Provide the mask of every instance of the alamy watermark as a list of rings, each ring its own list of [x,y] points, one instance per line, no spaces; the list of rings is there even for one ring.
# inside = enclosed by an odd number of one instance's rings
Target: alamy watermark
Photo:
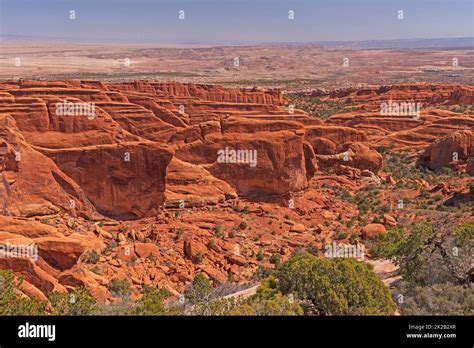
[[[95,119],[96,115],[95,108],[95,102],[68,102],[67,100],[63,100],[63,102],[59,102],[55,104],[55,108],[56,116],[87,116],[88,119],[91,120]]]
[[[38,261],[38,246],[34,244],[33,245],[15,244],[11,244],[8,242],[0,244],[0,258],[28,258],[34,261]]]
[[[234,163],[245,164],[249,164],[250,167],[256,167],[257,163],[257,150],[241,149],[238,150],[227,147],[224,149],[218,150],[217,153],[218,157],[217,160],[218,163],[229,163],[236,164]]]
[[[55,341],[56,325],[44,325],[30,324],[28,321],[24,324],[18,326],[18,338],[45,338],[49,341]]]
[[[383,101],[380,106],[380,114],[384,116],[412,116],[415,118],[419,118],[421,109],[422,103],[416,102],[395,102],[389,99],[388,103]]]
[[[365,248],[363,244],[355,244],[357,245],[349,244],[337,244],[336,242],[332,242],[334,243],[325,245],[325,257],[328,258],[346,257],[350,258],[354,258],[360,260],[365,260]]]

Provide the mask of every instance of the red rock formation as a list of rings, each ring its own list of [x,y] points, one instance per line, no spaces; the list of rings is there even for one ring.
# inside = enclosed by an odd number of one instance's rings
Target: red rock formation
[[[474,133],[467,130],[455,132],[443,138],[437,140],[428,147],[425,150],[420,156],[419,160],[419,164],[426,166],[433,170],[438,170],[442,168],[458,162],[466,162],[468,158],[474,155]]]
[[[57,212],[61,209],[74,215],[78,212],[89,214],[95,212],[93,207],[80,187],[57,167],[52,160],[35,150],[25,141],[15,124],[15,120],[9,116],[0,115],[0,168],[0,204],[2,215],[27,216],[44,215]]]
[[[235,190],[225,181],[219,179],[211,175],[212,174],[201,166],[182,161],[175,157],[171,161],[168,167],[166,177],[166,207],[179,207],[181,202],[187,207],[200,207],[210,205],[215,205],[220,202],[223,203],[226,199],[238,197]]]
[[[342,149],[343,152],[333,155],[318,155],[316,156],[321,168],[334,168],[337,166],[346,166],[363,170],[368,170],[377,175],[382,167],[383,159],[381,155],[376,151],[361,143],[352,143],[347,145]]]
[[[303,147],[303,136],[290,131],[280,131],[278,132],[266,132],[256,133],[260,139],[253,139],[247,136],[229,134],[219,143],[218,150],[214,155],[215,159],[210,171],[213,175],[233,185],[240,196],[262,199],[273,196],[284,196],[291,192],[304,190],[307,186],[306,165]],[[228,149],[229,155],[227,159],[222,157],[223,161],[219,161],[220,157],[219,150],[225,155]],[[232,161],[232,152],[236,152],[237,162]],[[239,162],[239,152],[245,153],[240,164]]]
[[[28,291],[36,294],[37,289],[46,294],[52,291],[65,291],[60,275],[62,271],[69,269],[76,264],[80,255],[87,250],[103,250],[103,243],[92,234],[69,233],[68,237],[52,226],[23,218],[6,217],[0,215],[0,244],[20,248],[24,251],[13,255],[1,255],[0,260],[0,269],[11,269],[18,275],[23,276],[28,283]],[[29,245],[30,249],[24,247]]]
[[[54,160],[59,167],[82,187],[88,198],[94,205],[99,212],[107,216],[122,219],[143,217],[160,207],[165,201],[164,193],[167,167],[172,157],[172,153],[161,146],[150,142],[127,142],[127,143],[55,150],[43,151]]]
[[[364,131],[372,142],[398,147],[404,147],[425,146],[440,138],[458,130],[468,129],[474,127],[474,120],[473,115],[459,113],[441,109],[439,107],[448,107],[452,105],[472,105],[474,98],[474,88],[470,86],[443,84],[411,84],[375,87],[369,87],[362,89],[350,89],[324,93],[321,96],[323,100],[335,100],[356,105],[357,109],[350,113],[331,116],[327,122],[355,128]],[[382,105],[389,102],[401,104],[406,103],[418,103],[420,113],[406,114],[394,112],[382,114]]]
[[[357,190],[361,181],[379,182],[378,173],[393,187],[397,182],[382,171],[382,156],[375,150],[377,145],[412,148],[429,146],[420,159],[421,163],[434,169],[450,164],[453,152],[457,152],[462,166],[467,162],[466,172],[474,173],[472,148],[474,120],[472,114],[442,109],[452,105],[473,103],[472,86],[419,84],[372,87],[316,93],[322,99],[352,104],[353,112],[332,116],[324,122],[299,110],[290,113],[285,96],[278,90],[224,88],[219,86],[140,81],[128,83],[109,83],[93,81],[21,81],[0,83],[0,244],[5,242],[38,246],[38,261],[25,258],[0,258],[0,269],[10,269],[25,278],[24,294],[42,299],[52,290],[67,291],[76,286],[87,286],[100,301],[112,299],[106,288],[109,278],[130,278],[135,295],[143,285],[161,286],[176,294],[200,271],[217,283],[225,282],[229,274],[239,280],[249,279],[259,264],[270,268],[269,257],[277,252],[287,259],[294,248],[320,247],[339,221],[352,219],[352,206],[328,194],[320,184],[334,185]],[[381,102],[416,102],[423,103],[419,117],[380,114]],[[57,104],[65,103],[94,105],[94,115],[60,115]],[[369,224],[360,233],[367,239],[386,231],[383,225]],[[101,254],[94,267],[100,269],[101,275],[94,273],[85,256],[93,250]],[[386,225],[397,225],[398,216],[385,215]]]

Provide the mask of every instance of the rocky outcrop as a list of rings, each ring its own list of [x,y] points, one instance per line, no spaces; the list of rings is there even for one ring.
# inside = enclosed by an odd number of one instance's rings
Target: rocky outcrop
[[[2,250],[0,257],[0,269],[12,269],[17,276],[22,276],[27,283],[25,291],[37,298],[42,298],[41,294],[46,295],[52,291],[66,291],[65,285],[61,279],[61,272],[68,270],[76,265],[81,255],[86,251],[95,250],[99,252],[104,248],[104,244],[91,233],[77,233],[72,231],[72,227],[67,236],[56,228],[48,224],[17,217],[6,217],[0,215],[0,243]]]
[[[172,157],[172,153],[161,146],[150,142],[131,142],[118,144],[44,151],[65,173],[81,186],[88,198],[101,214],[118,219],[128,219],[141,217],[151,214],[163,204],[165,200],[164,193],[167,167]]]
[[[317,155],[316,157],[321,168],[326,169],[333,169],[337,166],[346,166],[359,169],[360,170],[368,170],[375,174],[379,172],[382,167],[383,159],[379,153],[363,143],[359,143],[346,144],[342,149],[344,151],[334,155]]]
[[[151,82],[138,81],[130,83],[116,84],[110,86],[112,90],[142,92],[156,94],[161,94],[174,98],[196,98],[216,102],[240,103],[251,104],[267,104],[280,105],[284,104],[286,100],[283,96],[280,90],[267,91],[261,88],[242,89],[234,88],[224,88],[215,85],[193,84],[187,84],[175,82]]]
[[[24,139],[16,125],[15,120],[9,115],[0,115],[0,215],[21,216],[26,217],[56,213],[61,210],[69,212],[74,215],[78,213],[89,215],[94,214],[94,208],[80,186],[70,178],[50,159],[36,150]]]
[[[227,199],[236,198],[237,194],[230,184],[213,176],[210,172],[199,165],[193,164],[179,160],[175,156],[171,161],[167,169],[166,178],[166,200],[165,205],[168,207],[179,207],[181,203],[186,207],[201,207],[209,205],[215,205],[223,202]]]
[[[211,174],[231,184],[237,191],[240,196],[261,199],[274,196],[283,196],[291,192],[300,191],[307,187],[306,167],[303,146],[303,136],[289,131],[281,131],[277,132],[257,133],[258,139],[238,136],[227,136],[220,142],[219,149],[215,154],[216,158],[210,169]]]
[[[453,164],[461,162],[462,163],[466,163],[469,157],[474,156],[474,132],[467,130],[455,132],[443,138],[437,140],[427,147],[423,153],[419,156],[419,164],[427,167],[433,170],[438,170],[444,167],[448,167]]]

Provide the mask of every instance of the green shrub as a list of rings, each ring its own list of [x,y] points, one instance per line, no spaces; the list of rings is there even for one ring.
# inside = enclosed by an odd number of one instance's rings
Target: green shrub
[[[31,316],[38,315],[45,315],[47,302],[40,302],[33,299],[22,297],[20,291],[21,283],[23,282],[22,278],[16,280],[12,270],[0,270],[0,316],[14,315],[12,316],[25,315]]]
[[[90,269],[93,273],[94,273],[98,275],[102,275],[102,271],[97,267],[99,266],[95,266]]]
[[[220,225],[215,225],[212,229],[214,233],[217,238],[221,238],[223,237],[222,228]]]
[[[148,316],[165,315],[169,313],[163,302],[165,299],[171,295],[167,290],[154,288],[149,286],[145,286],[142,290],[142,297],[137,301],[137,305],[135,310],[135,314]]]
[[[304,313],[298,301],[292,295],[288,296],[282,294],[277,288],[277,284],[274,277],[269,277],[263,281],[261,285],[257,289],[257,293],[244,301],[236,305],[226,314],[233,315],[262,316],[277,316],[303,315]]]
[[[279,265],[280,261],[281,261],[282,255],[279,253],[275,253],[271,255],[269,259],[269,262],[275,265]]]
[[[461,225],[454,228],[450,226],[450,221],[439,221],[435,224],[427,222],[419,222],[411,224],[406,235],[401,228],[392,229],[387,234],[377,237],[375,243],[370,249],[371,255],[392,259],[399,264],[403,280],[415,286],[427,286],[439,283],[465,284],[469,282],[469,275],[471,252],[474,241],[474,222]]]
[[[175,240],[179,240],[184,233],[184,229],[182,228],[178,228],[175,233],[175,237],[174,238]]]
[[[320,252],[316,245],[312,244],[310,246],[306,248],[306,252],[310,254],[315,256],[319,256]]]
[[[348,234],[347,232],[340,231],[336,231],[338,232],[334,235],[334,239],[337,240],[342,240],[346,238],[347,238]]]
[[[197,253],[195,259],[196,263],[198,263],[198,264],[203,262],[204,258],[204,255],[201,253]]]
[[[67,315],[72,316],[97,314],[99,310],[97,304],[96,299],[83,287],[76,287],[72,292],[68,293],[56,292],[50,293],[48,297],[52,307],[51,315]]]
[[[474,247],[474,222],[469,222],[471,223],[467,223],[457,226],[454,231],[455,242],[458,246],[463,247],[470,250]]]
[[[81,258],[83,262],[91,264],[95,264],[99,261],[100,257],[100,255],[94,250],[90,250],[92,251],[88,251],[82,254]]]
[[[385,234],[381,234],[374,237],[373,244],[370,249],[370,252],[373,257],[386,258],[392,258],[396,256],[400,251],[401,247],[405,241],[405,236],[403,230],[400,228],[392,228]]]
[[[387,288],[368,265],[350,258],[321,259],[309,254],[304,254],[295,257],[280,266],[276,273],[278,280],[278,288],[284,294],[294,294],[302,301],[301,305],[304,309],[306,314],[321,315],[393,315],[396,307]]]
[[[195,305],[209,303],[213,290],[212,286],[208,279],[201,273],[195,277],[191,283],[185,290],[185,296],[186,300]]]

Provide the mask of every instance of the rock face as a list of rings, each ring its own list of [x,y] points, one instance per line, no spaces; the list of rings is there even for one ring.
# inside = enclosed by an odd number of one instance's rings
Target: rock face
[[[24,138],[17,127],[14,119],[10,116],[0,114],[0,163],[0,210],[3,215],[22,216],[27,217],[55,213],[61,210],[68,211],[75,215],[77,211],[86,214],[93,214],[94,208],[79,185],[61,171],[53,161],[34,149]]]
[[[207,170],[202,166],[182,161],[174,156],[167,169],[166,178],[166,183],[167,187],[166,194],[166,201],[165,203],[167,207],[178,207],[181,201],[188,207],[202,207],[208,205],[215,205],[223,202],[227,199],[237,197],[235,189],[226,182],[215,177]]]
[[[107,297],[101,282],[82,266],[81,257],[94,250],[103,253],[103,241],[119,243],[118,259],[110,259],[111,267],[122,267],[124,262],[130,262],[130,249],[138,259],[163,258],[160,250],[139,231],[130,235],[118,231],[114,233],[85,221],[102,219],[131,220],[153,217],[164,208],[173,209],[214,206],[241,196],[260,200],[288,195],[305,189],[315,170],[314,154],[304,139],[304,126],[322,123],[297,110],[288,120],[287,100],[279,90],[249,89],[226,89],[219,86],[137,81],[133,83],[109,84],[91,81],[23,81],[0,83],[0,221],[2,241],[37,246],[39,261],[23,259],[0,259],[0,267],[13,269],[17,274],[25,276],[25,292],[40,296],[54,290],[63,291],[72,286],[84,285],[92,288],[99,298]],[[190,238],[185,242],[183,253],[214,280],[225,281],[227,271],[215,269],[201,260],[208,253],[203,241]],[[134,283],[150,282],[151,277],[157,281],[165,275],[150,270],[150,274],[134,273]],[[243,265],[238,255],[218,262]],[[237,157],[219,155],[222,150],[237,151]],[[190,280],[189,273],[180,272],[177,280]],[[21,224],[14,216],[30,219]],[[137,244],[129,248],[130,237]],[[45,220],[41,225],[33,219]],[[222,251],[222,247],[215,245],[215,250]]]
[[[165,201],[164,193],[167,167],[172,157],[172,153],[154,143],[144,142],[124,142],[119,144],[107,145],[99,145],[92,147],[44,151],[65,173],[81,186],[89,199],[101,214],[118,219],[126,219],[142,217],[160,207]]]
[[[362,143],[355,143],[348,145],[347,150],[346,150],[349,156],[349,166],[363,170],[369,170],[376,174],[377,174],[382,167],[383,159],[381,155],[376,151],[370,148],[366,145]]]
[[[303,146],[303,136],[290,131],[280,131],[267,134],[262,133],[260,139],[240,139],[231,135],[223,139],[221,151],[225,154],[226,149],[233,151],[245,151],[245,157],[250,159],[241,163],[232,163],[232,153],[222,161],[218,157],[210,169],[212,174],[236,187],[239,196],[259,199],[263,199],[267,196],[281,196],[290,192],[301,191],[307,187],[306,167]]]
[[[323,154],[332,155],[350,149],[352,157],[346,165],[377,172],[379,164],[367,148],[353,142],[367,142],[367,137],[363,132],[347,127],[323,125],[321,121],[296,110],[290,115],[286,106],[286,99],[280,90],[246,89],[227,89],[217,86],[143,81],[119,84],[96,83],[92,81],[22,81],[17,84],[0,84],[0,114],[13,131],[31,151],[25,152],[25,166],[41,165],[42,159],[30,161],[29,152],[53,161],[57,169],[52,178],[59,182],[58,192],[50,195],[63,194],[66,202],[38,203],[25,209],[64,210],[70,205],[81,212],[85,210],[118,219],[134,219],[152,215],[166,202],[171,205],[182,200],[193,206],[202,206],[210,202],[218,202],[237,194],[243,197],[261,199],[283,197],[306,188],[318,165],[315,155]],[[14,159],[14,144],[19,143],[12,136],[4,138],[0,146],[0,160],[4,171],[18,172],[18,164]],[[4,206],[17,214],[25,214],[6,201]],[[200,194],[206,185],[209,195]],[[38,185],[49,191],[52,185]],[[27,169],[29,173],[38,171]]]
[[[443,138],[437,140],[427,147],[425,151],[420,156],[419,163],[433,170],[438,170],[444,167],[449,167],[451,164],[459,162],[466,162],[470,157],[474,156],[474,134],[472,131],[464,130],[462,131],[457,131]]]

